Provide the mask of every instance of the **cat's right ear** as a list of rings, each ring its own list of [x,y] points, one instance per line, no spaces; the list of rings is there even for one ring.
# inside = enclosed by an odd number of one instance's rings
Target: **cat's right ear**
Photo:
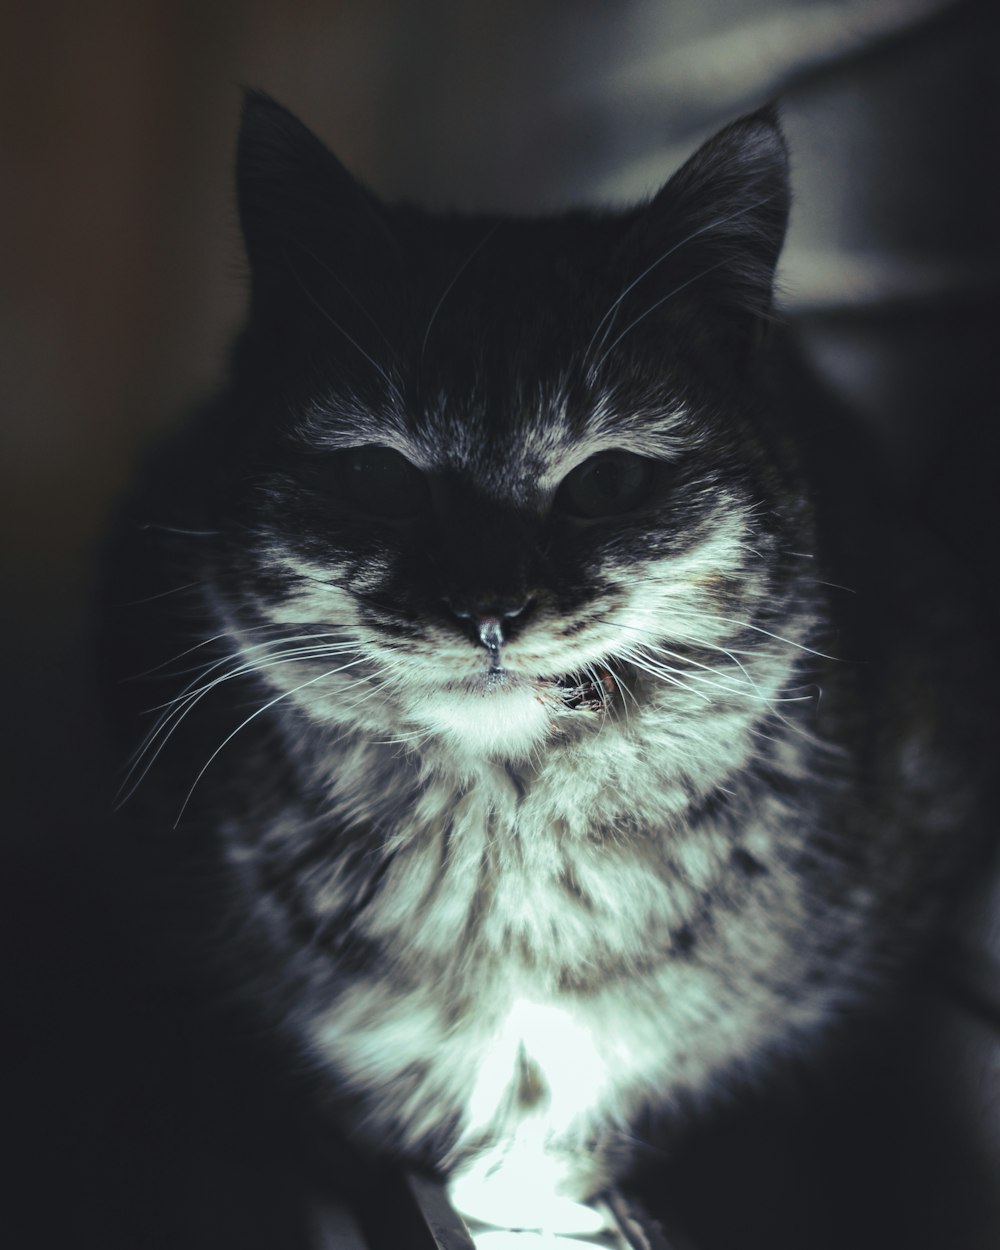
[[[360,184],[306,126],[262,91],[246,90],[238,142],[237,169],[237,197],[240,221],[251,271],[253,299],[302,286],[308,274],[315,276],[318,269],[337,279],[383,259],[397,249],[376,197]]]
[[[637,210],[622,249],[625,262],[639,273],[628,288],[642,321],[651,313],[661,316],[701,317],[717,338],[728,329],[741,344],[756,342],[761,324],[772,317],[775,271],[787,227],[790,203],[788,155],[776,109],[769,106],[729,124],[704,144],[648,203]]]

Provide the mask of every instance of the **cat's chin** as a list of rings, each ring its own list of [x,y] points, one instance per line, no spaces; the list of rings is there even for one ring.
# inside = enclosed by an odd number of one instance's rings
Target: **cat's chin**
[[[551,733],[553,726],[552,709],[535,684],[501,671],[485,673],[463,685],[424,695],[412,714],[425,727],[462,751],[495,758],[522,758],[528,755]]]

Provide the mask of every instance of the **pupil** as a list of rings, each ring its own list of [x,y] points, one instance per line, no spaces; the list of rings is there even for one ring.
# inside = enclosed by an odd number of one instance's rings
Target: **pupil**
[[[596,492],[606,500],[610,502],[623,493],[624,484],[621,466],[613,462],[609,463],[597,464],[591,474],[592,486],[596,488]]]
[[[645,498],[652,480],[652,462],[629,452],[610,452],[598,454],[570,473],[560,489],[556,505],[571,514],[587,518],[611,517],[631,511]]]

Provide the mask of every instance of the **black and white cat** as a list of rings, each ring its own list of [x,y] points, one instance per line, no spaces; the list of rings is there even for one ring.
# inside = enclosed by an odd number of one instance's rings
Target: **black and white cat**
[[[603,1189],[622,1164],[636,1115],[699,1102],[808,1048],[882,983],[916,941],[974,805],[960,765],[974,734],[947,720],[933,670],[949,667],[926,572],[892,536],[847,430],[825,414],[780,341],[764,339],[789,205],[786,150],[771,111],[738,120],[704,146],[645,206],[534,219],[436,214],[377,202],[287,111],[251,93],[240,138],[239,203],[252,273],[252,304],[226,393],[154,467],[132,510],[145,527],[124,562],[148,583],[150,625],[126,642],[184,670],[126,780],[124,815],[213,847],[226,916],[205,951],[323,1075],[347,1128],[361,1140],[448,1171],[459,1206],[498,1221],[540,1225],[539,1193],[581,1202]]]

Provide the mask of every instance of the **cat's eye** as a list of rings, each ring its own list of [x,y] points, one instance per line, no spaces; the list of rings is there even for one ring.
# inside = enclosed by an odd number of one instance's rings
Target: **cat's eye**
[[[554,503],[555,510],[568,515],[588,519],[623,515],[640,506],[648,497],[653,484],[654,462],[648,458],[624,451],[608,451],[594,455],[572,470],[560,484]]]
[[[340,460],[342,485],[348,502],[359,511],[393,520],[404,520],[422,513],[428,505],[429,498],[426,478],[405,456],[391,448],[378,445],[368,445],[349,449],[341,453]]]

